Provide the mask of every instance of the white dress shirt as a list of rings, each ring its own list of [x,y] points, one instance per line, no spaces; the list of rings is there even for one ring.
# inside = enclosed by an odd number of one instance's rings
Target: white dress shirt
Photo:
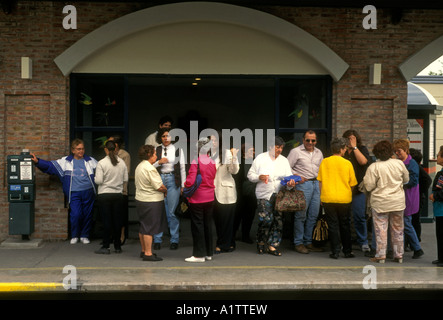
[[[280,182],[284,178],[293,175],[287,158],[281,155],[279,155],[276,159],[272,159],[268,151],[257,156],[253,162],[248,172],[247,176],[250,181],[257,184],[256,187],[256,195],[257,199],[262,199],[269,200],[273,193],[278,193],[278,192],[282,186]],[[259,179],[259,175],[268,175],[269,179],[267,184]]]

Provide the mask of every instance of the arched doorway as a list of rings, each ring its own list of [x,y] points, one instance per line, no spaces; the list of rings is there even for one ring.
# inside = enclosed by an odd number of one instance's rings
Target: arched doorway
[[[165,114],[176,114],[176,120],[186,117],[186,112],[197,111],[207,119],[210,126],[216,128],[274,128],[289,141],[299,141],[300,133],[309,128],[314,128],[322,135],[324,144],[328,141],[331,129],[331,95],[332,81],[339,80],[349,66],[324,44],[305,31],[279,18],[260,11],[237,6],[218,3],[193,2],[158,6],[132,13],[115,20],[95,30],[80,40],[54,60],[63,73],[71,76],[71,137],[80,136],[93,146],[100,137],[117,132],[124,135],[131,150],[135,150],[144,140],[145,136],[156,129],[158,119]],[[196,87],[191,85],[196,77],[202,79]],[[92,99],[92,105],[84,99]]]

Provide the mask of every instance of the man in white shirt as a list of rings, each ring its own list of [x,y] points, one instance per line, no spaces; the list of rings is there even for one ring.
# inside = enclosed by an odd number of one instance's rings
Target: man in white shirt
[[[317,140],[316,132],[309,130],[303,135],[303,144],[291,150],[288,156],[288,160],[292,170],[292,174],[300,176],[302,180],[296,185],[297,190],[303,191],[306,199],[306,210],[295,212],[294,219],[294,250],[300,253],[309,253],[309,251],[322,251],[322,249],[314,247],[312,243],[312,236],[317,220],[320,209],[320,194],[319,181],[317,181],[317,177],[320,165],[323,159],[323,155],[321,151],[315,147]]]
[[[173,122],[172,118],[169,116],[164,116],[159,120],[158,124],[158,128],[160,129],[162,128],[166,128],[171,129]],[[157,135],[158,131],[156,131],[152,133],[145,139],[145,145],[152,145],[155,147],[157,147],[161,145],[161,143],[157,142]]]
[[[292,175],[288,160],[281,155],[285,142],[279,137],[275,137],[275,146],[270,147],[269,151],[258,155],[252,164],[247,176],[251,182],[256,183],[257,210],[259,219],[259,223],[257,233],[257,248],[259,255],[266,251],[270,254],[280,256],[281,254],[278,248],[281,242],[282,236],[282,213],[275,211],[275,203],[276,195],[282,186],[280,181],[284,178]],[[295,187],[295,182],[291,179],[287,184],[288,187]]]

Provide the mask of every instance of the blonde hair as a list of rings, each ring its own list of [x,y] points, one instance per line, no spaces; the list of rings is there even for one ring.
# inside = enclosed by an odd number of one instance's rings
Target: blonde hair
[[[393,144],[394,150],[399,149],[403,149],[409,156],[409,144],[410,146],[409,140],[405,139],[396,139],[398,140],[394,140]]]

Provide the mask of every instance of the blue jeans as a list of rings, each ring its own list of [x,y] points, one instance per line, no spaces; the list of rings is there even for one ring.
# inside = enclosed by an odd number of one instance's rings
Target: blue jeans
[[[404,215],[404,229],[405,243],[409,243],[414,251],[420,250],[421,248],[420,243],[417,236],[414,228],[412,224],[412,215],[408,216]]]
[[[178,205],[180,197],[180,187],[177,187],[175,183],[175,178],[174,174],[161,174],[162,180],[167,189],[167,195],[165,199],[165,208],[169,229],[171,237],[170,242],[173,243],[179,243],[179,218],[175,215],[175,211]],[[154,243],[162,243],[163,231],[161,233],[154,235]]]
[[[361,193],[353,195],[352,200],[352,204],[351,208],[354,221],[354,225],[357,237],[357,241],[360,246],[368,244],[367,236],[366,211],[366,196],[364,193]]]
[[[294,244],[297,245],[303,244],[308,245],[312,243],[312,237],[313,231],[315,227],[319,213],[320,207],[320,198],[319,181],[307,181],[303,183],[295,186],[297,190],[303,191],[306,201],[307,208],[303,211],[299,211],[295,212],[294,221]]]

